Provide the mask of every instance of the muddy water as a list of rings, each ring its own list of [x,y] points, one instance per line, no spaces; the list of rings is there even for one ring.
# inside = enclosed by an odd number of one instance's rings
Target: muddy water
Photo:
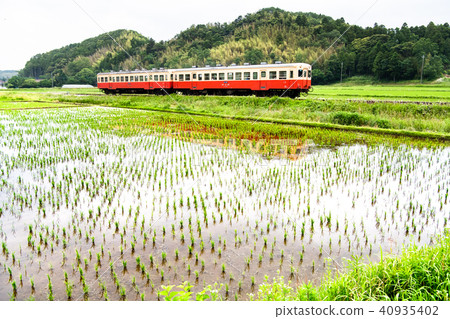
[[[331,149],[315,147],[312,141],[305,145],[295,141],[242,141],[192,137],[140,134],[125,137],[96,129],[94,121],[114,121],[127,111],[93,109],[0,113],[0,174],[0,238],[6,249],[0,256],[0,300],[27,299],[47,300],[49,293],[49,276],[54,300],[67,300],[65,274],[74,286],[72,300],[105,300],[104,285],[109,300],[120,300],[123,289],[127,300],[138,300],[143,293],[146,300],[155,300],[161,285],[178,284],[189,280],[196,292],[215,282],[223,283],[221,294],[228,299],[246,299],[267,276],[271,279],[279,274],[292,281],[292,285],[309,281],[319,283],[327,269],[342,270],[345,258],[359,257],[377,262],[380,251],[396,253],[413,241],[419,245],[432,243],[432,238],[446,228],[450,210],[447,197],[450,180],[450,150],[355,146],[347,146]],[[13,280],[17,285],[17,293],[12,288]]]

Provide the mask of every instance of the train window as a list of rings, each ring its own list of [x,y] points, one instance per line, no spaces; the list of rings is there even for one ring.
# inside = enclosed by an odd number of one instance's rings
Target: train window
[[[250,80],[250,72],[244,72],[244,80]]]
[[[302,76],[302,70],[298,70],[298,77],[301,78]]]
[[[164,75],[160,75],[159,78],[160,81],[164,81]]]
[[[291,80],[294,76],[294,73],[291,69],[290,74],[290,78]]]
[[[186,74],[185,76],[185,80],[188,81],[190,81],[190,74]]]
[[[197,80],[195,79],[197,78],[195,72],[193,75],[193,80]]]
[[[303,75],[303,77],[306,77],[307,76],[307,72],[308,71],[304,70]]]
[[[166,82],[168,80],[168,76],[166,75],[164,77]]]
[[[286,79],[287,77],[287,72],[285,71],[279,71],[279,79]]]
[[[184,81],[184,76],[185,75],[181,74],[179,76],[179,81]]]
[[[179,75],[175,74],[175,81],[178,81],[178,76]]]
[[[139,81],[139,76],[135,76],[135,80],[136,82]]]
[[[225,73],[219,73],[219,80],[225,80]]]
[[[141,83],[143,80],[143,76],[141,74],[140,79]]]
[[[102,82],[102,79],[104,78],[100,77],[98,82]]]
[[[210,79],[210,75],[211,74],[207,73],[205,75],[205,81],[209,80]]]
[[[275,71],[270,71],[269,74],[269,79],[276,79],[277,77],[277,72]]]
[[[258,78],[258,72],[253,72],[253,80],[257,80]]]
[[[145,75],[145,81],[148,81],[147,75]]]
[[[114,81],[113,78],[109,77],[109,82],[113,82]]]
[[[240,72],[236,72],[236,76],[235,79],[237,80],[241,80],[242,78],[242,73]]]
[[[201,81],[203,80],[203,75],[201,74],[198,75],[198,80]]]
[[[227,74],[227,79],[229,80],[233,80],[233,74],[234,73],[230,72],[228,73]]]
[[[151,75],[149,75],[149,80],[152,80],[153,78],[153,76]]]
[[[130,76],[129,79],[130,77],[129,81],[132,82],[133,82],[134,78],[134,76]]]
[[[128,82],[128,78],[130,77],[126,76],[125,77],[125,82]]]
[[[266,71],[261,71],[261,78],[266,78]]]
[[[308,70],[308,77],[311,78],[311,70]]]
[[[121,76],[120,78],[120,82],[124,82],[124,76]]]
[[[173,81],[173,74],[170,74],[170,80]]]
[[[212,81],[213,80],[217,80],[217,73],[212,73],[211,76]]]

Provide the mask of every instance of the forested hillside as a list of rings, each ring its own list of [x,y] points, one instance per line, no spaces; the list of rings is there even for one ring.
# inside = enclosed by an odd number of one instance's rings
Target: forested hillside
[[[67,83],[88,83],[95,84],[95,74],[100,71],[141,68],[165,67],[169,68],[197,66],[248,62],[254,64],[264,61],[270,63],[276,61],[313,63],[313,84],[323,84],[339,81],[342,67],[344,78],[356,75],[370,75],[382,80],[392,81],[418,79],[424,62],[424,79],[435,79],[450,69],[450,28],[448,23],[436,25],[431,22],[426,26],[408,27],[405,23],[401,28],[391,29],[381,25],[365,28],[347,24],[342,18],[335,20],[329,17],[313,13],[294,13],[275,8],[268,8],[236,19],[230,23],[217,23],[205,25],[194,25],[168,41],[155,42],[152,38],[147,38],[134,31],[118,30],[110,33],[113,38],[132,55],[132,59],[115,43],[106,34],[42,54],[36,55],[28,61],[19,76],[10,80],[10,86],[47,86],[51,84],[52,73],[56,85]],[[330,50],[325,51],[348,27],[349,29]],[[41,79],[40,83],[26,78]]]

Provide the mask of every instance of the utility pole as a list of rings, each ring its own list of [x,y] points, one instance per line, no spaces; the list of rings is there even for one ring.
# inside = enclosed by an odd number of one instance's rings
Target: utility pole
[[[422,84],[423,79],[423,75],[424,61],[424,55],[422,55],[422,61],[421,74],[421,78],[420,83]]]
[[[343,68],[343,62],[341,62],[341,68],[340,81],[341,85],[342,84],[342,80]]]

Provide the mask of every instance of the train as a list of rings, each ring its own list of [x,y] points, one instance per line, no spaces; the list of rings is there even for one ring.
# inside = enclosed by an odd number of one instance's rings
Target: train
[[[102,73],[97,74],[97,87],[107,94],[139,93],[152,94],[167,94],[174,93],[190,95],[231,95],[282,96],[296,97],[303,93],[307,93],[311,88],[311,65],[304,63],[281,63],[277,62],[273,64],[262,63],[256,66],[251,64],[223,66],[222,65],[173,69],[167,69],[163,68],[148,70],[121,71]]]

